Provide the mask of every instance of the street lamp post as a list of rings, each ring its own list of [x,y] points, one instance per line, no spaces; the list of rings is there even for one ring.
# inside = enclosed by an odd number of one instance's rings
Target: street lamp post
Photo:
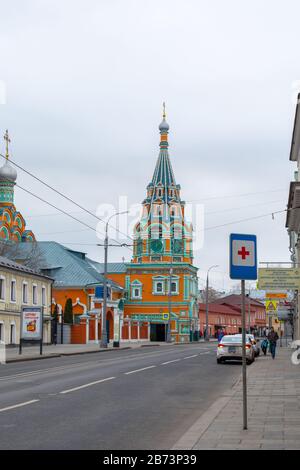
[[[107,314],[107,270],[108,248],[108,229],[109,221],[114,217],[123,214],[128,213],[128,210],[123,212],[119,212],[111,215],[108,219],[106,223],[105,233],[104,250],[104,269],[103,292],[103,296],[102,323],[102,327],[100,347],[103,348],[107,348],[108,343],[107,338],[106,318]]]
[[[205,341],[209,341],[209,334],[208,330],[209,326],[208,322],[209,310],[208,296],[209,280],[209,274],[210,270],[219,266],[220,265],[214,265],[210,267],[207,272],[206,287],[206,324],[205,337]]]

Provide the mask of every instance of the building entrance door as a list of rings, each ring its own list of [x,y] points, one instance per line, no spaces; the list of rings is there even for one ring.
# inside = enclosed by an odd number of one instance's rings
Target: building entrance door
[[[165,324],[161,323],[153,324],[152,322],[150,325],[150,341],[163,342],[166,340],[165,335],[166,335]]]

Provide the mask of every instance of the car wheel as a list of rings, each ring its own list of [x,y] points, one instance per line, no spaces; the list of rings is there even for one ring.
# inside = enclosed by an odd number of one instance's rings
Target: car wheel
[[[217,363],[220,364],[222,363],[221,359],[217,358]]]

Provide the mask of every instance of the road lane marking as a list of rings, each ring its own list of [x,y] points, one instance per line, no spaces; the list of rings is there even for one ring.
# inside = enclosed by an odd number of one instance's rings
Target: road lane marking
[[[188,359],[193,358],[198,356],[198,354],[193,355],[182,358],[184,359]]]
[[[199,355],[211,354],[210,353],[210,351],[206,351],[208,352],[199,353]]]
[[[153,365],[139,369],[123,373],[126,375],[129,375],[135,373],[149,369],[157,367],[155,366],[157,365]]]
[[[60,394],[65,394],[85,388],[104,382],[112,380],[116,378],[117,377],[111,377],[103,379],[96,381],[90,382],[90,383],[75,387],[71,389],[65,390],[60,392]]]
[[[39,369],[31,371],[19,373],[12,375],[4,376],[0,377],[0,381],[12,379],[16,379],[20,377],[24,377],[41,374],[45,372],[54,372],[67,371],[68,369],[79,368],[83,366],[89,366],[88,368],[100,367],[98,365],[105,365],[110,362],[122,362],[126,360],[130,360],[141,359],[149,357],[163,355],[161,354],[177,351],[177,349],[171,349],[173,350],[152,352],[141,354],[141,353],[133,355],[124,356],[120,356],[117,358],[106,359],[98,361],[91,361],[81,362],[73,364],[60,366],[50,367],[52,368]]]
[[[2,412],[13,409],[21,407],[32,404],[41,400],[37,399],[33,399],[35,400],[32,400],[25,402],[14,405],[13,405],[0,409],[0,412]]]
[[[168,354],[172,352],[180,352],[176,347],[175,349],[171,349],[152,352],[146,353],[138,353],[130,355],[124,356],[120,356],[117,358],[106,359],[98,361],[91,361],[81,362],[70,364],[66,364],[62,366],[56,366],[48,368],[19,373],[0,377],[0,382],[3,381],[16,379],[21,378],[30,377],[36,375],[42,374],[46,372],[56,372],[67,371],[71,372],[72,369],[80,368],[87,369],[98,367],[101,365],[109,365],[109,363],[120,363],[124,361],[133,360],[162,355],[167,353]],[[207,348],[203,348],[201,347],[195,347],[190,349],[199,349],[204,350]],[[183,349],[180,353],[184,352]]]
[[[169,361],[168,361],[161,364],[161,365],[165,365],[176,362],[181,361],[181,359],[177,359]]]

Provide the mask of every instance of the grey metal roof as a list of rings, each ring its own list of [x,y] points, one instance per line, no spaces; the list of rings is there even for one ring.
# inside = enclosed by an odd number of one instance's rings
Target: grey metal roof
[[[103,283],[103,277],[92,265],[86,258],[84,253],[70,249],[56,242],[41,241],[32,243],[28,242],[19,244],[18,257],[22,261],[22,255],[25,259],[32,249],[33,244],[36,245],[41,254],[41,270],[55,280],[54,287],[84,287],[90,284]],[[109,281],[110,284],[119,288],[118,284],[111,281]]]
[[[0,257],[0,268],[12,269],[12,270],[21,272],[45,278],[47,278],[50,280],[49,276],[47,276],[42,273],[37,271],[30,268],[5,257],[1,256]]]
[[[112,274],[114,273],[118,274],[119,273],[125,273],[127,269],[125,263],[108,263],[107,266],[107,272]],[[93,266],[93,267],[98,272],[102,274],[104,273],[104,263],[100,263],[95,261],[88,258],[85,259]]]

